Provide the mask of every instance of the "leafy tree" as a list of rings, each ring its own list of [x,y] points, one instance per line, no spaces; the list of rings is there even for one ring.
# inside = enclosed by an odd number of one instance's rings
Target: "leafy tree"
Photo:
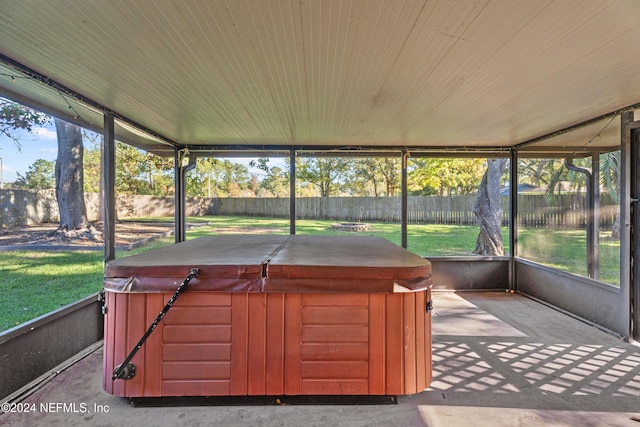
[[[222,160],[215,158],[199,158],[196,162],[196,168],[187,178],[187,194],[191,196],[202,197],[245,197],[255,195],[255,191],[259,185],[257,178],[250,175],[248,169],[245,165],[234,163],[226,159]]]
[[[572,190],[576,198],[586,185],[584,174],[574,172],[566,168],[563,159],[527,159],[520,161],[519,168],[526,168],[520,175],[521,182],[527,182],[527,179],[532,180],[531,170],[535,170],[538,174],[538,185],[543,184],[546,188],[545,196],[550,200],[554,200],[562,191]],[[620,159],[620,150],[600,154],[600,183],[603,190],[602,199],[619,205]],[[590,157],[574,159],[574,165],[588,169],[592,167]],[[618,210],[612,229],[612,236],[618,239],[620,227]]]
[[[620,150],[605,153],[600,156],[600,175],[603,187],[604,187],[611,200],[615,204],[619,204],[620,187]]]
[[[221,173],[220,160],[213,158],[198,158],[196,162],[196,167],[194,173],[190,174],[187,180],[187,192],[190,196],[211,198],[220,196],[220,192],[218,185]]]
[[[151,194],[148,182],[145,175],[148,170],[148,165],[146,165],[146,157],[144,153],[134,147],[124,144],[116,143],[116,180],[118,193],[123,194]]]
[[[399,191],[401,186],[400,181],[401,169],[400,160],[396,158],[374,158],[374,169],[382,179],[384,186],[385,192],[387,196],[394,196]]]
[[[296,167],[297,177],[302,183],[307,182],[315,186],[319,191],[321,197],[328,197],[338,192],[343,189],[352,167],[352,162],[344,158],[324,157],[318,157],[314,158],[298,158]]]
[[[175,187],[174,174],[175,163],[173,158],[166,158],[158,156],[152,153],[145,152],[146,161],[148,166],[148,177],[149,187],[151,188],[154,195],[165,195],[174,194]]]
[[[265,190],[267,194],[276,197],[288,197],[290,192],[290,186],[289,173],[276,166],[269,168],[269,172],[265,178],[261,182],[261,188]]]
[[[45,125],[50,122],[50,117],[40,112],[25,106],[0,98],[0,135],[4,135],[12,140],[20,150],[21,145],[16,131],[22,131],[33,132],[33,127]]]
[[[254,196],[257,195],[260,188],[260,183],[256,174],[251,174],[250,182],[249,185],[249,189],[248,189]]]
[[[102,154],[101,150],[102,142],[102,135],[86,132],[83,132],[83,137],[89,144],[84,145],[83,167],[84,171],[84,191],[87,193],[100,193],[101,169],[101,158]]]
[[[250,185],[250,175],[248,169],[245,165],[234,163],[226,159],[222,163],[222,167],[221,182],[219,183],[221,191],[227,196],[234,197],[247,196]]]
[[[470,159],[450,158],[416,158],[411,161],[408,173],[408,190],[415,195],[435,195],[472,194],[479,188],[485,168],[485,159],[479,158]]]
[[[518,159],[519,183],[526,183],[538,187],[546,186],[550,181],[551,177],[556,169],[562,165],[553,159]]]
[[[15,183],[18,188],[38,190],[41,189],[48,189],[55,188],[55,162],[42,159],[38,159],[30,166],[24,176],[18,173],[18,178]]]
[[[519,183],[528,183],[538,187],[545,187],[545,195],[549,200],[553,200],[557,196],[564,191],[571,189],[578,192],[586,185],[584,175],[570,170],[565,166],[563,158],[556,158],[552,159],[520,159],[518,164],[519,170]],[[574,161],[577,167],[591,168],[591,162],[589,158],[581,158]]]
[[[116,145],[116,189],[118,193],[123,194],[164,195],[173,194],[173,159],[167,159],[148,153],[129,145],[119,142]]]
[[[55,173],[55,185],[60,217],[59,231],[66,233],[80,229],[85,229],[88,225],[83,189],[83,149],[82,136],[79,127],[59,119],[54,119],[58,141],[58,154],[54,169]],[[22,105],[0,98],[0,133],[14,140],[19,149],[20,145],[17,135],[13,132],[22,131],[32,132],[34,126],[39,126],[47,123],[51,120],[47,115]]]
[[[619,205],[620,203],[620,150],[602,154],[600,158],[600,177],[610,199],[614,204]],[[620,209],[618,209],[611,230],[613,238],[620,238]]]
[[[395,196],[400,189],[400,159],[387,157],[372,157],[374,158],[356,159],[353,162],[353,179],[348,182],[349,187],[353,190],[355,194],[372,195],[375,197],[384,196]]]
[[[268,167],[269,158],[258,158],[260,159],[250,161],[250,166],[261,170],[265,172],[265,176],[260,183],[260,188],[256,194],[260,196],[284,197],[288,197],[290,188],[289,185],[290,183],[288,169],[286,171],[278,166]],[[287,159],[285,164],[289,165],[289,159]]]

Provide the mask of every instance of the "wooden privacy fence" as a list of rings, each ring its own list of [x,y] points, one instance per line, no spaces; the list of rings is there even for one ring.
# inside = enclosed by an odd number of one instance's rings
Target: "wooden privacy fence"
[[[340,221],[363,222],[401,222],[401,199],[397,197],[341,197],[319,198],[296,198],[296,216],[300,219],[331,219]],[[523,226],[532,227],[556,227],[579,228],[586,226],[586,218],[584,197],[579,195],[563,195],[550,200],[543,195],[518,195],[518,223]],[[462,225],[477,225],[477,220],[473,210],[475,195],[463,196],[424,196],[408,197],[407,218],[409,223],[424,223]],[[268,217],[289,217],[289,198],[256,199],[252,198],[222,198],[214,200],[212,213],[218,215],[248,215]],[[610,227],[614,222],[619,207],[615,205],[601,205],[600,210],[600,223],[602,227]],[[503,224],[507,225],[509,221],[509,196],[502,196]]]
[[[59,221],[59,212],[54,190],[41,190],[37,191],[23,190],[0,190],[0,227],[31,225],[43,223],[54,223]],[[116,195],[117,218],[157,217],[174,216],[175,212],[173,197],[142,195]],[[211,214],[212,199],[187,198],[187,216],[200,216]],[[85,193],[85,202],[88,219],[92,221],[97,220],[99,208],[99,195],[94,193]]]
[[[397,197],[302,197],[296,199],[296,213],[298,219],[327,219],[352,222],[401,222],[401,199]],[[518,197],[518,224],[528,227],[555,227],[580,228],[586,225],[586,214],[584,210],[584,197],[580,195],[563,195],[551,200],[542,195],[523,194]],[[4,227],[58,221],[58,209],[54,191],[0,190],[0,226]],[[422,196],[408,197],[408,222],[459,225],[477,225],[476,217],[472,210],[475,199],[473,195],[459,196]],[[286,218],[290,214],[289,198],[187,198],[187,216],[220,215],[237,215]],[[139,195],[117,195],[116,200],[118,218],[174,216],[174,197]],[[618,209],[617,205],[602,205],[600,223],[602,227],[610,227],[614,222]],[[89,220],[97,219],[99,195],[86,193],[85,198]],[[507,226],[509,219],[509,201],[507,196],[502,196],[503,224]]]
[[[577,228],[582,228],[586,226],[587,220],[587,214],[585,208],[585,199],[584,195],[568,194],[564,194],[557,196],[551,200],[543,195],[537,195],[523,194],[518,196],[518,210],[517,219],[519,225],[526,227]],[[619,210],[618,205],[600,205],[600,226],[603,228],[610,228],[614,223]],[[506,211],[508,200],[503,197],[503,205]]]

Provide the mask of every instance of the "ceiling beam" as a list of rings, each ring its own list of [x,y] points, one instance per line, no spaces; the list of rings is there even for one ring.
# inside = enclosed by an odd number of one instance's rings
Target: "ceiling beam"
[[[518,150],[528,146],[578,129],[619,115],[626,112],[640,109],[640,102],[628,106],[608,113],[607,113],[564,128],[556,131],[554,131],[513,146],[513,148]]]
[[[101,104],[52,79],[0,53],[0,63],[15,70],[31,79],[51,88],[56,91],[64,95],[72,98],[76,101],[102,114],[112,114],[115,119],[136,129],[173,147],[178,147],[177,143],[120,114]],[[56,110],[49,109],[43,112],[65,119],[70,116]],[[22,102],[20,99],[15,102]],[[23,96],[18,98],[24,99]]]

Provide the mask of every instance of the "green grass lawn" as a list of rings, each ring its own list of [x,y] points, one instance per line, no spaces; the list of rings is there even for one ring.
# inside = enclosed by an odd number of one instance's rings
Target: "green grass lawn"
[[[0,252],[0,332],[71,303],[99,291],[102,287],[103,264],[102,266],[103,254],[99,251],[82,251],[48,252],[26,251]]]
[[[518,229],[518,256],[552,267],[584,276],[588,276],[586,260],[586,230],[544,229]],[[609,232],[601,232],[599,241],[600,281],[614,285],[619,286],[620,258],[620,242],[611,238]]]
[[[62,251],[57,252],[11,251],[0,253],[0,332],[102,290],[103,256],[102,251]],[[554,267],[579,274],[586,275],[585,235],[584,230],[520,229],[518,233],[518,244],[519,256]],[[479,228],[473,226],[423,225],[409,224],[408,229],[408,249],[422,256],[443,256],[472,255]],[[249,217],[210,216],[187,219],[193,227],[187,230],[187,240],[208,235],[223,233],[266,233],[289,234],[289,219]],[[619,280],[619,242],[608,239],[603,235],[600,242],[601,281],[616,285]],[[357,233],[331,230],[332,220],[296,220],[296,234],[313,234],[356,235]],[[382,237],[401,245],[400,224],[380,223],[371,223],[371,230],[357,234]],[[128,252],[117,252],[116,257],[127,256],[175,243],[172,236],[149,243],[141,248]],[[146,221],[172,221],[172,218],[154,218]],[[503,229],[503,239],[508,242],[508,230]]]
[[[477,238],[478,228],[474,226],[465,226],[422,224],[420,225],[409,225],[407,235],[408,249],[423,256],[440,256],[471,255]],[[208,224],[187,231],[187,240],[203,236],[221,233],[240,233],[245,232],[249,229],[254,233],[289,234],[289,220],[285,218],[271,218],[228,216],[212,216],[210,217],[189,218],[190,224]],[[305,235],[368,235],[384,238],[398,245],[401,245],[401,225],[393,223],[369,223],[371,227],[370,231],[356,233],[345,231],[332,230],[331,226],[338,221],[332,220],[305,220],[297,219],[296,224],[296,234]],[[173,243],[173,237],[155,243],[155,247]],[[165,218],[164,221],[172,221],[172,218]],[[504,228],[505,237],[508,230]]]
[[[586,255],[586,234],[584,230],[520,228],[518,232],[518,256],[563,270],[587,276]],[[424,224],[408,224],[407,241],[409,250],[422,256],[458,256],[473,255],[478,232],[478,226],[467,226]],[[252,232],[265,232],[283,234],[289,234],[289,221],[285,218],[271,218],[228,216],[212,216],[210,217],[189,218],[190,223],[199,223],[208,225],[187,231],[187,239],[214,234],[220,231],[241,233],[252,227]],[[600,281],[614,285],[619,285],[619,242],[610,238],[608,233],[601,233],[600,242]],[[336,220],[305,220],[297,219],[296,224],[296,234],[353,235],[356,233],[331,230],[331,226]],[[396,244],[401,245],[401,225],[392,223],[370,223],[371,230],[356,235],[370,235],[385,238]],[[503,232],[505,251],[508,254],[508,228],[504,227]],[[155,243],[156,247],[173,243],[173,238],[168,238],[161,242]],[[165,218],[166,222],[173,218]]]

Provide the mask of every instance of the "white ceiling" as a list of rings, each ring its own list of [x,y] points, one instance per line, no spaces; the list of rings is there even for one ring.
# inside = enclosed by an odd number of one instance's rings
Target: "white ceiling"
[[[97,129],[101,128],[104,108],[115,112],[117,137],[156,152],[173,153],[172,145],[210,148],[234,146],[418,147],[442,149],[514,147],[527,141],[640,103],[640,1],[634,0],[237,0],[136,1],[116,0],[0,0],[0,94]],[[619,143],[618,119],[595,138],[609,117],[582,130],[538,144],[547,147],[611,147]]]

